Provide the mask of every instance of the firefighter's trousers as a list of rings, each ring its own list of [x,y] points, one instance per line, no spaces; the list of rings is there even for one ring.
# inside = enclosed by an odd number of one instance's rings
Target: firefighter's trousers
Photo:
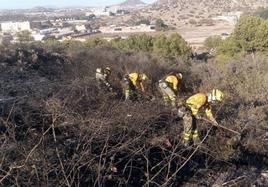
[[[124,77],[123,84],[123,88],[125,96],[125,100],[134,100],[140,97],[140,96],[137,89],[130,80],[131,79],[125,78]]]
[[[183,117],[183,125],[184,129],[183,134],[183,139],[184,143],[188,144],[192,139],[194,143],[195,144],[199,143],[199,138],[197,126],[196,122],[196,118],[190,113],[192,112],[187,112]]]
[[[165,81],[160,81],[158,86],[159,86],[160,91],[163,97],[163,98],[165,105],[169,105],[171,102],[171,104],[174,108],[176,105],[176,95],[173,89],[171,88],[170,87]]]

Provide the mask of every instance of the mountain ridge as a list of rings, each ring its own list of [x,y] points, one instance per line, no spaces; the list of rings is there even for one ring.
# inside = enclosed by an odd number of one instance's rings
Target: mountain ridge
[[[119,4],[121,6],[136,6],[141,5],[145,5],[147,4],[140,0],[127,0]]]

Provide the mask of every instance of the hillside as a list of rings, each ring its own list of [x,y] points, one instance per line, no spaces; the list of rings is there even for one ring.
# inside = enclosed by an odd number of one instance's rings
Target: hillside
[[[134,6],[141,5],[145,5],[145,3],[139,0],[127,0],[125,1],[119,5],[123,6]]]
[[[208,1],[202,0],[198,1],[198,0],[158,0],[152,5],[157,6],[182,6],[180,7],[191,5],[198,4],[202,6],[202,4],[206,4],[207,5],[211,8],[213,9],[216,8],[230,8],[236,10],[241,10],[241,8],[251,9],[255,9],[261,7],[267,7],[268,1],[266,0],[206,0]]]
[[[146,4],[140,0],[127,0],[119,4],[119,6],[126,9],[127,7],[127,9],[131,9],[140,7],[144,7]]]
[[[129,23],[133,23],[139,19],[145,19],[154,20],[160,18],[164,20],[167,24],[172,26],[176,28],[187,25],[200,26],[206,25],[210,26],[218,23],[221,18],[221,21],[231,24],[233,24],[240,15],[245,12],[251,12],[263,7],[263,8],[268,7],[268,0],[255,0],[257,1],[249,0],[160,0],[134,12],[132,12],[131,16],[127,15],[128,16],[118,18],[114,20],[115,24],[125,22]],[[121,4],[123,6],[144,5],[141,1],[137,0],[129,0]],[[225,16],[223,18],[219,16]]]
[[[243,12],[247,12],[255,10],[261,7],[268,7],[268,0],[255,0],[257,1],[249,0],[190,0],[160,0],[155,3],[142,11],[140,14],[140,16],[155,18],[161,17],[164,20],[169,24],[176,27],[180,25],[190,24],[191,25],[201,25],[205,24],[208,25],[215,24],[215,19],[219,16],[228,16],[230,17],[235,16],[239,16]]]
[[[136,52],[132,53],[120,51],[114,48],[106,47],[89,46],[71,40],[67,45],[52,43],[39,43],[22,46],[24,56],[22,64],[19,60],[15,50],[20,46],[15,44],[7,47],[0,48],[1,75],[0,106],[0,139],[1,143],[0,152],[1,167],[0,176],[1,186],[162,186],[268,186],[268,158],[267,107],[268,65],[267,60],[256,56],[255,61],[247,57],[224,64],[211,62],[207,63],[191,61],[184,63],[178,59],[174,61]],[[198,126],[202,143],[198,146],[184,147],[182,143],[183,124],[181,119],[168,107],[164,107],[156,86],[158,80],[172,70],[181,71],[184,77],[180,91],[180,96],[188,96],[200,91],[209,90],[216,86],[227,94],[222,104],[213,106],[213,112],[217,120],[221,125],[241,133],[241,141],[232,143],[234,134],[224,129],[211,126],[207,121],[198,120]],[[118,75],[123,75],[128,71],[140,71],[146,73],[153,81],[146,84],[148,92],[152,91],[155,96],[155,101],[149,101],[145,98],[139,101],[125,102],[121,94],[120,79]],[[95,68],[110,66],[112,70],[111,78],[115,93],[108,93],[98,89],[95,79]],[[33,59],[31,55],[32,50],[38,52],[37,59]],[[171,145],[166,144],[168,138]]]
[[[259,0],[255,1],[251,0],[160,0],[152,4],[144,7],[136,11],[132,11],[130,14],[111,19],[107,22],[114,25],[120,25],[124,24],[129,25],[134,25],[143,20],[148,20],[154,23],[156,19],[161,18],[173,31],[170,32],[179,32],[195,50],[202,50],[204,40],[208,37],[214,35],[220,35],[224,33],[231,33],[236,22],[243,13],[254,11],[261,7],[268,7],[268,0]]]

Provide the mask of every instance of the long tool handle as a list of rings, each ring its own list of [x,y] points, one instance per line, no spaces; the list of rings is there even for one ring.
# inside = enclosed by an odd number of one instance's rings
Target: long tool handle
[[[201,119],[210,123],[214,126],[217,127],[219,127],[226,130],[236,134],[239,135],[240,135],[240,133],[234,130],[228,128],[219,124],[217,125],[214,124],[209,120],[205,118],[201,118]]]

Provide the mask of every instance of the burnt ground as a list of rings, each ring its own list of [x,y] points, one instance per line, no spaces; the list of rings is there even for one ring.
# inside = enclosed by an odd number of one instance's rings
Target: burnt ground
[[[148,55],[136,54],[126,54],[110,48],[85,49],[81,48],[74,50],[69,46],[24,46],[25,57],[20,63],[16,54],[16,45],[9,48],[1,49],[0,110],[1,114],[0,123],[0,140],[1,144],[0,161],[0,181],[2,186],[194,186],[268,186],[268,167],[267,100],[261,98],[252,100],[250,95],[245,99],[242,91],[236,90],[221,80],[222,87],[229,91],[229,95],[223,105],[214,111],[220,124],[240,132],[242,136],[240,141],[230,145],[226,143],[235,136],[227,131],[213,127],[205,121],[199,121],[200,136],[203,144],[197,147],[193,146],[186,148],[181,144],[182,122],[175,113],[164,107],[160,97],[153,83],[170,70],[170,66]],[[123,102],[120,86],[120,79],[124,73],[133,70],[145,71],[153,81],[146,88],[157,97],[152,102],[147,98],[134,102]],[[201,81],[204,75],[216,84],[218,80],[210,73],[211,69],[204,71],[200,67],[196,69],[182,63],[176,62],[174,69],[180,68],[185,76],[181,91],[181,97],[187,96],[191,93],[207,87],[205,78]],[[94,79],[94,72],[97,66],[111,66],[113,74],[113,86],[118,93],[105,93],[97,89]],[[33,47],[38,53],[38,59],[34,63],[29,52]],[[172,143],[171,148],[167,144],[167,139]]]

